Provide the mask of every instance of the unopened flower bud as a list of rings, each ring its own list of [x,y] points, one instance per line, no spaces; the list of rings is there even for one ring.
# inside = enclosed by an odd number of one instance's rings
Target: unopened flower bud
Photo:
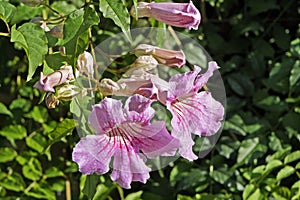
[[[58,38],[63,38],[63,24],[59,24],[55,26],[50,30],[51,37],[52,36]]]
[[[66,84],[64,85],[58,89],[58,94],[57,96],[58,100],[66,101],[70,101],[71,100],[76,96],[81,93],[81,92],[80,88],[74,85],[68,84]]]
[[[59,101],[57,97],[52,93],[48,93],[46,97],[45,98],[45,103],[48,109],[52,109],[56,107],[59,103]]]
[[[172,26],[188,28],[189,30],[193,28],[193,29],[197,30],[200,23],[201,17],[200,13],[197,9],[193,4],[191,0],[189,3],[180,3],[158,2],[160,3],[153,2],[149,3],[143,2],[139,2],[137,6],[137,15],[139,18],[144,17],[150,17],[154,18],[159,21],[161,21]],[[132,16],[135,16],[135,11],[134,7],[133,7],[130,12]]]
[[[178,68],[182,67],[185,63],[185,56],[183,52],[181,51],[177,51],[165,49],[150,45],[144,44],[139,44],[133,51],[133,52],[136,56],[149,55],[153,56],[158,62],[160,64],[173,67],[178,67]]]
[[[42,90],[46,92],[55,92],[54,87],[62,84],[66,82],[69,82],[74,80],[73,71],[72,66],[62,66],[60,69],[48,75],[45,75],[41,72],[39,81],[35,83],[34,87]]]
[[[86,73],[89,77],[93,77],[94,73],[94,63],[92,55],[88,52],[85,51],[84,53],[79,55],[77,61],[77,69],[78,69],[80,73]]]
[[[40,17],[36,17],[32,19],[31,18],[30,22],[34,23],[40,26],[45,32],[49,32],[50,30],[45,21]]]
[[[131,69],[127,72],[125,73],[130,75],[132,70],[141,69],[145,71],[149,71],[157,67],[158,64],[157,60],[150,55],[151,56],[145,55],[147,56],[139,56],[131,66],[133,68]]]
[[[112,80],[107,78],[103,78],[105,79],[102,79],[98,86],[99,91],[105,96],[110,95],[112,95],[119,90],[120,90],[120,88],[118,84]]]

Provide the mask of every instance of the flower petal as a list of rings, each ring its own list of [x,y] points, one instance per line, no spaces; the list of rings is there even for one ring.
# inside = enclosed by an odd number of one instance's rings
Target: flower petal
[[[151,169],[145,165],[145,161],[141,154],[135,152],[133,148],[129,146],[125,147],[123,145],[123,147],[118,149],[118,150],[114,155],[113,170],[111,175],[111,179],[116,182],[124,188],[128,189],[132,187],[130,185],[132,181],[138,181],[143,183],[147,183],[146,182],[149,177],[149,173]]]
[[[112,128],[117,125],[121,123],[125,120],[123,112],[122,105],[121,101],[105,97],[100,103],[93,106],[93,109],[89,117],[89,121],[93,129],[94,129],[99,133],[104,133]]]
[[[80,141],[75,147],[73,150],[72,159],[79,165],[79,169],[82,173],[86,174],[90,174],[94,173],[101,174],[107,173],[109,170],[109,163],[111,158],[115,151],[113,144],[109,143],[109,138],[105,135],[88,135],[80,140]]]
[[[125,104],[124,111],[127,112],[127,120],[132,121],[145,122],[143,123],[148,124],[153,117],[155,113],[154,109],[150,106],[153,101],[138,94],[136,94],[128,98]]]
[[[168,98],[175,99],[178,97],[187,95],[192,89],[194,85],[194,81],[201,69],[199,67],[195,66],[195,70],[190,72],[187,72],[183,74],[177,74],[171,77],[169,81],[170,87],[168,94]]]
[[[206,72],[202,74],[199,74],[199,77],[198,75],[195,81],[195,85],[193,89],[196,92],[201,88],[207,83],[209,78],[212,76],[213,76],[214,71],[218,69],[219,67],[216,62],[212,61],[211,60],[208,64],[208,68]]]
[[[161,121],[157,121],[159,122],[154,122],[153,124],[146,127],[142,127],[141,131],[141,135],[145,136],[149,136],[148,137],[138,138],[135,139],[143,141],[137,144],[146,156],[150,158],[154,158],[158,156],[173,156],[176,152],[179,146],[179,141],[169,134],[169,132],[167,131],[165,123]]]
[[[219,130],[221,126],[221,122],[224,116],[224,108],[222,104],[214,99],[211,94],[212,93],[204,91],[195,95],[193,100],[194,104],[193,109],[194,107],[194,113],[198,115],[198,119],[194,119],[190,121],[195,122],[192,126],[194,130],[192,130],[194,134],[205,136],[209,136],[214,134]]]

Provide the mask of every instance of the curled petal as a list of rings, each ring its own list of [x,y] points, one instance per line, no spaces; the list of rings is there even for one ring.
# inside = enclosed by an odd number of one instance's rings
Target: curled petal
[[[200,74],[196,77],[195,84],[193,90],[196,92],[205,85],[208,81],[210,77],[212,77],[215,70],[219,69],[219,67],[216,62],[212,61],[211,60],[208,64],[208,68],[206,72],[202,74]]]

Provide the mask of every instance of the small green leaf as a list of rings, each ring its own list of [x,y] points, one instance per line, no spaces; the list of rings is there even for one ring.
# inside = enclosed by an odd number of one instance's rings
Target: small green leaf
[[[57,127],[49,134],[49,138],[50,140],[44,149],[45,150],[50,146],[56,142],[60,140],[67,135],[72,132],[76,125],[74,120],[66,118],[67,119],[65,119],[57,125]]]
[[[22,138],[26,137],[27,133],[26,129],[23,126],[19,125],[10,125],[5,127],[0,131],[0,135],[4,136],[5,137],[8,139],[24,139]]]
[[[94,196],[95,195],[97,186],[100,180],[99,175],[93,174],[92,175],[88,175],[86,178],[84,187],[82,192],[89,198],[87,199],[92,199]]]
[[[18,192],[20,191],[24,191],[25,187],[25,184],[23,179],[21,175],[15,172],[13,174],[9,175],[0,181],[0,186],[4,187],[5,189]]]
[[[9,116],[12,117],[13,117],[13,115],[2,102],[0,102],[0,114],[4,114]]]
[[[291,147],[289,146],[285,148],[278,151],[271,156],[269,160],[273,160],[276,159],[282,160],[285,156],[289,154],[291,150]]]
[[[44,175],[48,178],[60,177],[64,177],[64,173],[57,168],[53,166],[53,167],[48,168],[45,172]]]
[[[35,181],[39,180],[42,174],[42,167],[38,159],[34,158],[31,158],[27,164],[23,166],[22,170],[23,176],[31,180]]]
[[[16,7],[11,4],[7,2],[0,2],[0,19],[1,19],[7,23],[10,22],[14,15],[16,11]]]
[[[142,193],[143,195],[143,191],[137,191],[139,192],[135,192],[127,195],[125,199],[126,200],[140,200],[141,198]]]
[[[22,46],[26,53],[29,61],[29,66],[27,78],[27,81],[31,80],[32,77],[37,67],[43,63],[45,55],[48,51],[47,40],[44,30],[35,24],[33,23],[24,23],[24,24],[17,29],[16,30],[16,25],[13,26],[11,32],[11,42],[15,42]]]
[[[242,142],[240,147],[238,151],[238,155],[237,160],[238,163],[242,162],[248,157],[249,157],[250,154],[253,153],[256,147],[259,143],[259,139],[257,138],[250,138],[252,139],[247,139]]]
[[[266,170],[270,171],[280,166],[282,166],[283,163],[279,160],[272,160],[270,161],[269,161],[266,167]]]
[[[122,0],[101,0],[100,3],[100,10],[103,14],[105,18],[109,18],[113,20],[115,24],[121,28],[127,39],[131,42],[132,40],[130,33],[130,16],[127,9]]]
[[[33,187],[28,191],[25,191],[25,194],[28,196],[33,197],[39,199],[44,199],[55,200],[56,198],[55,193],[48,188],[46,184],[43,184],[33,183]]]
[[[297,86],[296,85],[300,79],[300,62],[298,59],[293,66],[291,72],[291,74],[289,78],[290,88],[295,87],[293,86]]]
[[[35,134],[32,136],[26,137],[26,142],[27,146],[35,150],[40,153],[42,153],[44,149],[44,147],[47,143],[46,138],[41,134]]]
[[[282,179],[286,178],[293,174],[295,171],[295,169],[291,166],[285,166],[285,167],[281,169],[278,173],[276,177],[276,181],[277,179],[278,181]]]
[[[293,152],[286,156],[284,160],[284,164],[287,164],[295,161],[300,159],[300,150]]]
[[[43,123],[46,122],[46,121],[48,117],[48,112],[46,108],[44,107],[39,106],[35,106],[31,112],[25,115],[26,117],[31,118],[35,121],[39,123]]]
[[[10,148],[6,147],[1,147],[0,150],[0,163],[4,163],[10,161],[11,161],[17,156],[17,152]]]

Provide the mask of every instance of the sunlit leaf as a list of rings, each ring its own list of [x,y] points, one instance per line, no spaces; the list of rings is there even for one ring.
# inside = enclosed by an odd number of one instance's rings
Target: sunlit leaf
[[[277,180],[280,180],[288,177],[292,175],[295,171],[295,169],[291,166],[285,166],[285,167],[281,169],[278,173],[276,177]]]
[[[10,148],[6,147],[0,147],[0,163],[4,163],[10,161],[11,161],[17,156],[17,152],[14,150]]]
[[[5,105],[6,104],[4,104],[0,102],[0,114],[4,114],[9,116],[12,117],[13,117],[13,114],[9,111]]]
[[[35,72],[36,68],[43,63],[45,55],[48,51],[47,41],[44,30],[35,24],[33,23],[25,23],[16,29],[16,25],[13,26],[11,32],[11,42],[15,42],[22,46],[26,53],[28,58],[29,64],[27,79],[27,81],[31,80],[32,77]]]
[[[4,1],[0,2],[0,19],[4,20],[6,23],[10,22],[14,15],[16,11],[16,7],[11,4],[7,2],[2,2]]]
[[[130,33],[130,16],[128,11],[122,0],[101,0],[100,3],[100,11],[103,13],[104,17],[112,19],[116,25],[120,27],[128,40],[131,41],[132,41],[132,39]]]

